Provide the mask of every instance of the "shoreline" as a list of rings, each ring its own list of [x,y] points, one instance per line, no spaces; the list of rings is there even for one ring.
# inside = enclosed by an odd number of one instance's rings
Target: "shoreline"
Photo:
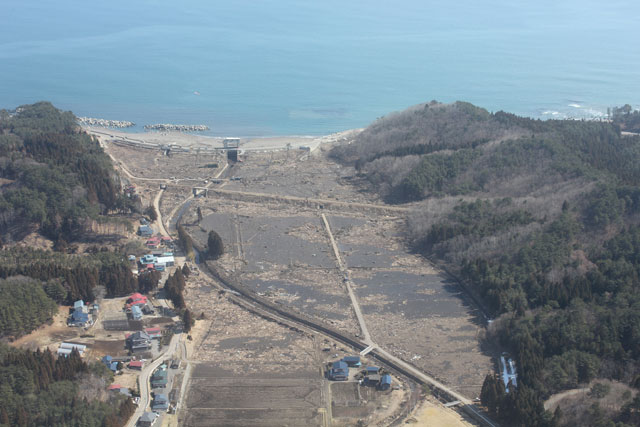
[[[102,127],[81,125],[83,130],[102,139],[118,139],[133,144],[138,143],[156,145],[159,149],[163,146],[179,146],[186,149],[224,149],[223,141],[226,137],[217,137],[181,132],[134,132]],[[240,137],[240,151],[275,151],[288,149],[313,151],[323,144],[349,140],[364,129],[350,129],[344,131],[318,136],[305,136],[293,135],[249,137]]]

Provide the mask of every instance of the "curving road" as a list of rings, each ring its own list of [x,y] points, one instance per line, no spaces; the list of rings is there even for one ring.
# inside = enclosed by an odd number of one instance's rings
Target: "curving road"
[[[167,356],[171,357],[176,351],[182,334],[177,334],[172,337],[170,344],[166,347],[165,351],[158,356],[154,361],[146,366],[142,371],[139,377],[140,401],[138,406],[135,412],[126,425],[128,427],[134,427],[136,424],[139,418],[147,409],[151,402],[150,392],[151,390],[149,382],[151,375],[156,368],[160,366]]]

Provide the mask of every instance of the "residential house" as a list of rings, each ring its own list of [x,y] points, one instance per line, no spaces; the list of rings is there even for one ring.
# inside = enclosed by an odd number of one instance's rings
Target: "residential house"
[[[153,374],[150,380],[152,388],[163,388],[167,386],[168,380],[168,372],[166,369],[162,369],[158,368]]]
[[[332,367],[329,373],[329,379],[336,381],[344,381],[348,380],[349,374],[349,368],[346,362],[342,361],[337,361],[332,364]]]
[[[138,331],[126,337],[127,346],[129,347],[132,352],[149,350],[151,347],[151,340],[150,336],[146,333],[142,331]]]
[[[144,412],[140,417],[138,420],[136,425],[139,427],[152,427],[155,422],[158,415],[156,413],[152,412]]]
[[[159,394],[155,394],[154,399],[151,405],[152,410],[154,411],[158,411],[162,410],[165,411],[169,408],[169,403],[165,394],[157,393]]]
[[[356,368],[361,366],[360,357],[358,356],[346,356],[341,360],[343,361],[350,367],[356,367]]]

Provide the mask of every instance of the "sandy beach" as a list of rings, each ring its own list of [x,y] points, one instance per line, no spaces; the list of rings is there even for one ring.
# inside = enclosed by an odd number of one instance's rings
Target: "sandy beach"
[[[177,145],[184,148],[193,149],[223,149],[223,138],[197,135],[178,132],[140,132],[136,133],[101,127],[89,126],[82,126],[86,131],[100,137],[118,139],[134,143],[154,144],[160,146],[166,146]],[[322,144],[337,142],[351,139],[363,129],[352,129],[324,136],[315,137],[305,136],[289,136],[246,138],[240,138],[240,149],[246,151],[273,151],[284,150],[288,148],[297,150],[307,148],[312,151]]]

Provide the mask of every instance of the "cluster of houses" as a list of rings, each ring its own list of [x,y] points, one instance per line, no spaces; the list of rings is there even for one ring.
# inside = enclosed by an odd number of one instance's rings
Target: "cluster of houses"
[[[153,314],[154,312],[153,308],[148,304],[148,300],[146,296],[139,293],[133,293],[126,301],[125,308],[125,312],[131,314],[131,318],[134,320],[141,320],[144,314]]]
[[[359,356],[345,356],[340,360],[332,363],[328,375],[328,379],[335,381],[347,381],[349,377],[350,368],[354,368],[359,369],[362,365]],[[390,389],[392,382],[391,376],[389,374],[383,373],[379,367],[369,366],[362,372],[362,378],[359,383],[362,385],[369,386],[378,388],[380,390],[386,390]]]
[[[175,265],[175,260],[173,252],[155,251],[140,258],[139,263],[139,271],[149,270],[164,271],[167,267],[171,267]]]
[[[93,315],[96,315],[99,309],[99,305],[94,303],[90,310],[88,305],[85,304],[83,300],[79,300],[74,302],[74,306],[70,316],[67,322],[68,325],[74,327],[87,327],[92,326],[94,322]]]

